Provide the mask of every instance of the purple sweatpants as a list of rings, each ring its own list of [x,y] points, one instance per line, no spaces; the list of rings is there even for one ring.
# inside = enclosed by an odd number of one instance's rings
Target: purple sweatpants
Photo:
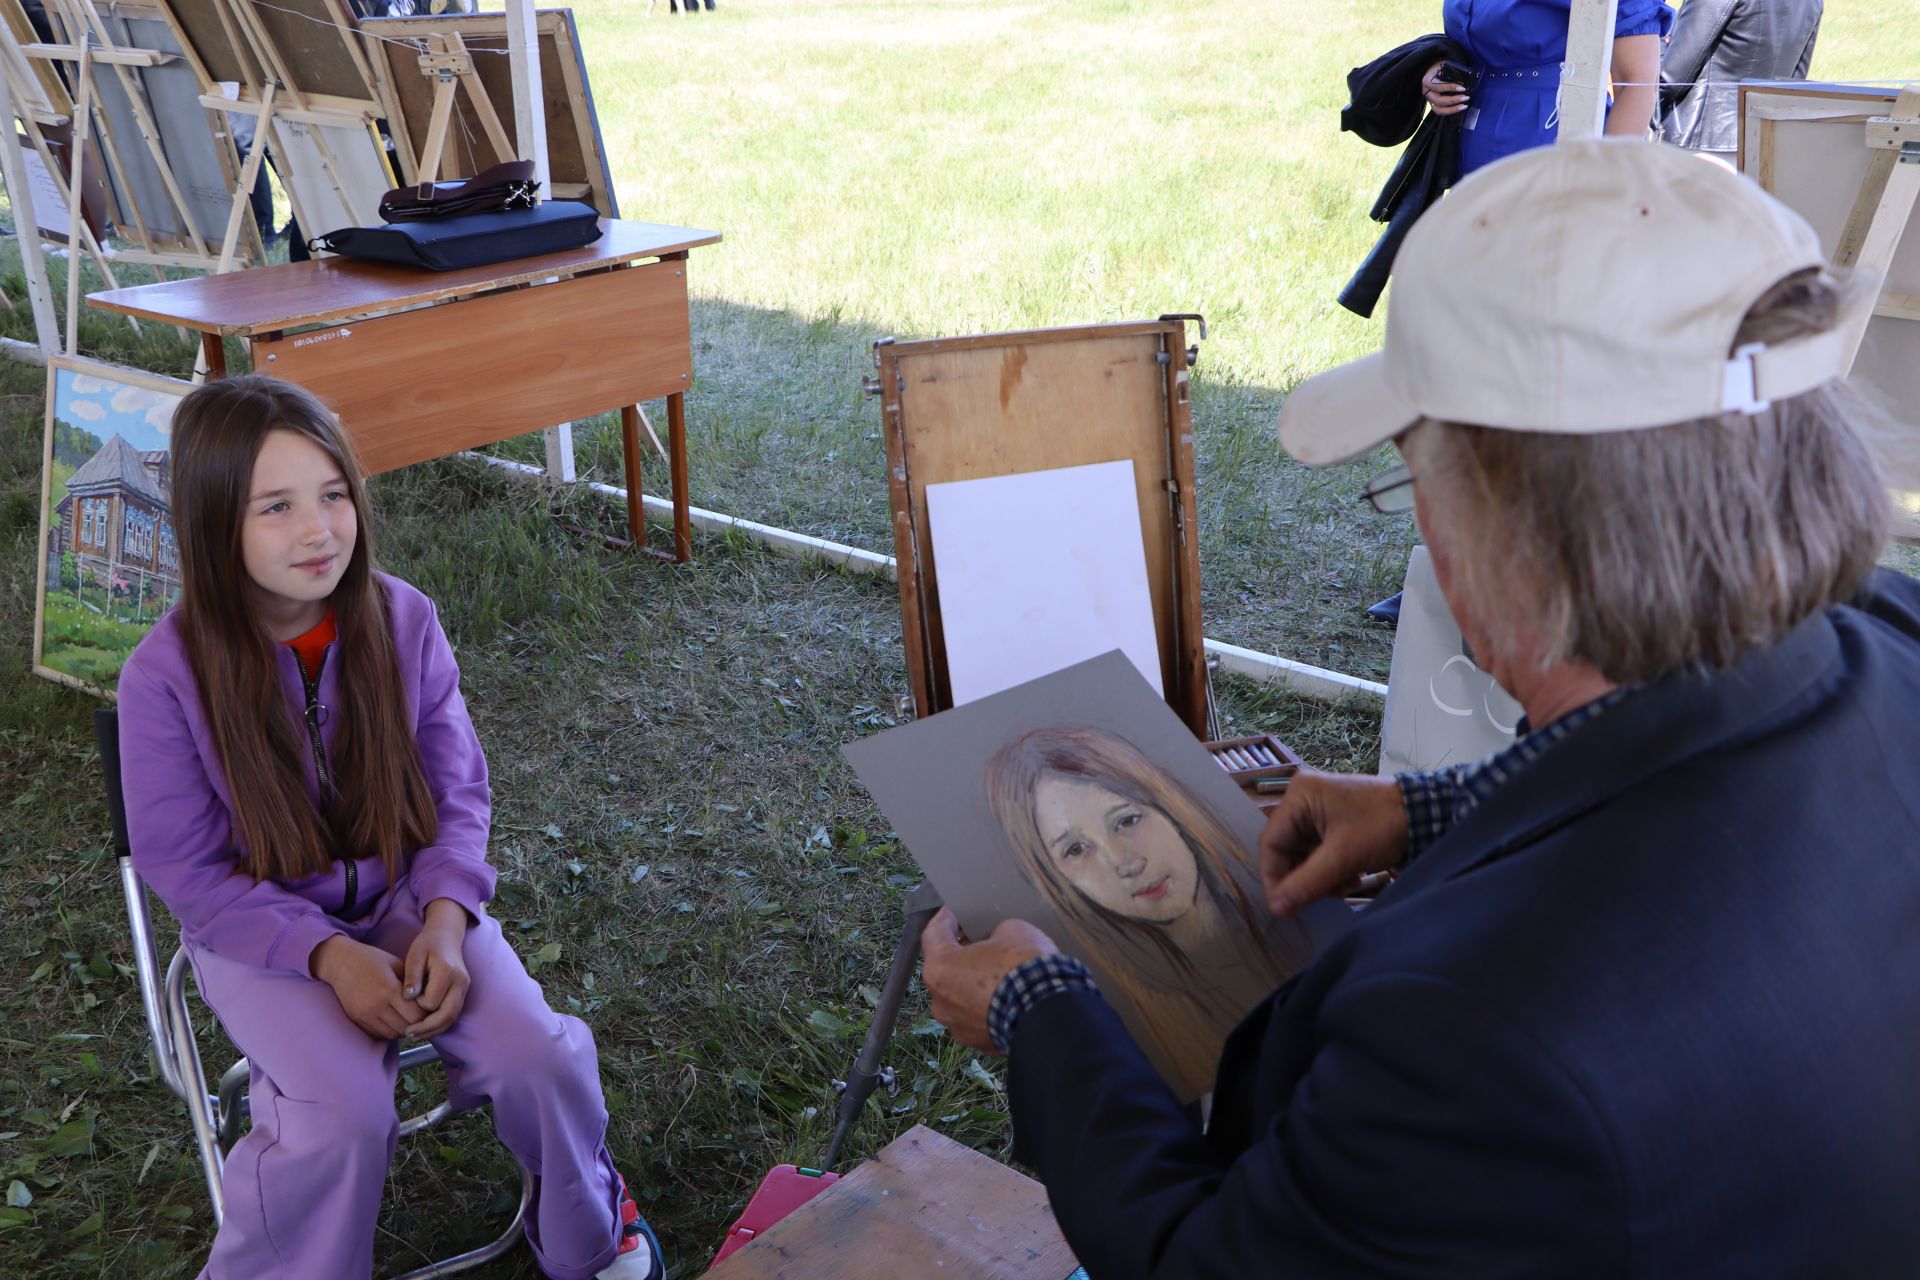
[[[231,1149],[224,1171],[225,1214],[202,1280],[347,1280],[371,1276],[376,1217],[398,1130],[394,1104],[397,1045],[370,1037],[349,1020],[326,983],[234,962],[203,949],[190,951],[200,993],[251,1063],[251,1130]],[[607,1120],[592,1037],[581,1020],[554,1013],[493,920],[483,916],[467,932],[463,953],[472,981],[460,1020],[434,1041],[446,1065],[453,1102],[462,1108],[489,1102],[498,1137],[535,1175],[526,1234],[540,1267],[555,1280],[587,1280],[612,1262],[617,1250],[619,1181],[604,1142]],[[365,917],[346,926],[351,937],[402,957],[421,926],[421,909],[404,876]]]

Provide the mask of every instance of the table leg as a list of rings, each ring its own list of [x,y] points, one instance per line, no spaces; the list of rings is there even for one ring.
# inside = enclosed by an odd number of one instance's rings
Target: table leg
[[[643,500],[643,473],[639,437],[639,410],[637,406],[628,405],[621,408],[621,427],[625,483],[627,494],[627,515],[631,539],[636,549],[645,547],[646,533]]]
[[[224,378],[227,374],[223,337],[217,333],[208,332],[201,335],[208,379]]]
[[[690,488],[688,474],[685,405],[685,393],[673,393],[666,396],[669,430],[669,457],[672,493],[675,560],[686,564],[691,558]]]

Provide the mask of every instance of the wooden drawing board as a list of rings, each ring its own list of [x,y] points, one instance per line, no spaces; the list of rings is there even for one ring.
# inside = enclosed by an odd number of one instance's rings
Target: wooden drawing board
[[[707,1274],[706,1280],[893,1280],[937,1276],[952,1280],[1064,1280],[1078,1265],[1055,1222],[1044,1186],[924,1126],[915,1127],[768,1229]]]
[[[1199,738],[1211,737],[1202,624],[1185,324],[1179,320],[1154,321],[875,344],[910,694],[915,715],[926,716],[952,707],[941,621],[938,579],[925,499],[926,485],[1128,459],[1134,464],[1148,574],[1167,701]]]
[[[354,15],[344,0],[272,0],[271,5],[250,0],[161,0],[190,62],[201,75],[205,92],[224,82],[242,85],[244,97],[257,100],[264,81],[276,77],[291,97],[290,106],[378,111],[379,98]]]
[[[469,53],[473,70],[510,138],[514,116],[511,79],[505,14],[486,13],[369,20],[362,22],[400,160],[403,182],[418,181],[411,167],[429,131],[435,81],[420,71],[420,58],[433,37],[456,37]],[[537,20],[552,197],[586,199],[605,217],[618,217],[618,209],[577,30],[570,9],[539,10]],[[442,180],[471,176],[497,162],[485,125],[464,92],[455,98],[454,115],[437,177]],[[397,40],[414,41],[419,49],[385,42]]]
[[[1897,89],[1794,82],[1741,85],[1741,168],[1750,178],[1805,217],[1820,236],[1823,249],[1839,263],[1866,271],[1886,270],[1881,293],[1858,350],[1851,379],[1879,396],[1901,424],[1920,427],[1920,225],[1920,211],[1910,201],[1876,210],[1898,153],[1866,145],[1869,122],[1890,116],[1900,95]],[[1913,518],[1916,505],[1909,495],[1902,536],[1911,539],[1920,529]],[[1893,242],[1882,263],[1872,247]],[[1893,219],[1873,236],[1874,222]]]

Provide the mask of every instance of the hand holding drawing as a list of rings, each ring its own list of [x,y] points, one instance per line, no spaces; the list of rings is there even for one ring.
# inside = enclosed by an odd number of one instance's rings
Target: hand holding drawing
[[[1027,960],[1059,951],[1043,931],[1024,921],[1010,919],[1000,923],[984,941],[970,943],[964,938],[956,915],[944,906],[922,932],[923,979],[931,997],[931,1012],[955,1040],[971,1048],[998,1056],[988,1032],[988,1013],[994,993],[1007,974]]]
[[[1276,917],[1289,917],[1308,904],[1339,891],[1363,875],[1392,868],[1405,856],[1408,842],[1407,813],[1398,782],[1394,778],[1330,774],[1304,769],[1295,774],[1283,803],[1272,811],[1260,840],[1261,873],[1269,908]]]

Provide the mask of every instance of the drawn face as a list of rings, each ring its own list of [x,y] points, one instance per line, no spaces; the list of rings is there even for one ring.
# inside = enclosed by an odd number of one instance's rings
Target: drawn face
[[[357,539],[357,515],[343,474],[328,453],[307,437],[287,429],[270,431],[256,454],[241,531],[242,558],[268,625],[277,639],[289,639],[318,623],[353,554]]]
[[[1169,818],[1157,808],[1135,802],[1096,783],[1049,776],[1037,783],[1034,794],[1035,821],[1052,865],[1087,899],[1115,913],[1149,922],[1169,924],[1192,909],[1199,883],[1194,854]]]

